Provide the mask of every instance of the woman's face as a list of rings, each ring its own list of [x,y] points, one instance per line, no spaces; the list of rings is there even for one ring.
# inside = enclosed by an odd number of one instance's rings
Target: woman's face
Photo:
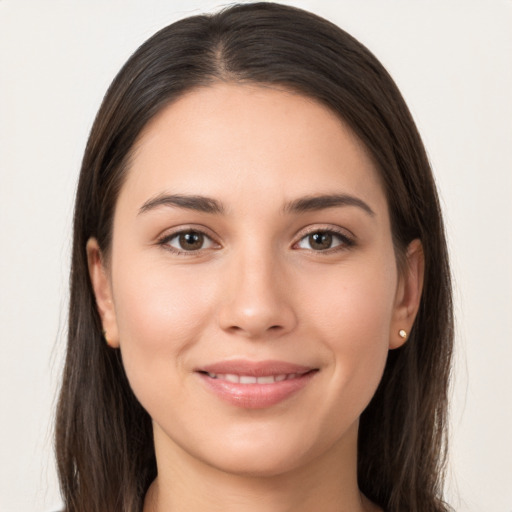
[[[329,454],[354,453],[358,418],[375,392],[385,365],[388,349],[402,343],[397,331],[412,325],[410,300],[415,288],[398,276],[386,199],[378,174],[366,151],[340,119],[319,103],[294,93],[263,86],[220,84],[192,91],[164,109],[141,133],[115,210],[111,258],[103,272],[94,239],[88,245],[90,268],[99,308],[110,344],[120,347],[126,372],[134,393],[153,419],[157,452],[174,457],[187,457],[230,472],[266,475],[283,473]]]

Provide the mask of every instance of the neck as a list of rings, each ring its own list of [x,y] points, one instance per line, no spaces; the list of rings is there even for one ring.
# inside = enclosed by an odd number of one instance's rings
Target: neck
[[[319,510],[326,512],[372,512],[377,510],[360,492],[357,485],[357,424],[339,446],[334,446],[323,455],[289,471],[273,475],[233,474],[198,460],[174,444],[168,442],[163,433],[155,425],[155,447],[157,456],[158,476],[151,486],[146,496],[144,512],[307,512]]]

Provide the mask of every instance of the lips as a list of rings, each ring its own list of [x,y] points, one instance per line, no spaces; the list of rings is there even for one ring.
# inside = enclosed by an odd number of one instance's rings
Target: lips
[[[230,382],[244,384],[271,384],[277,382],[281,382],[285,380],[296,378],[299,374],[295,373],[289,374],[283,374],[264,376],[259,377],[248,375],[226,374],[222,374],[208,373],[208,376],[211,378],[229,381]]]
[[[273,406],[285,400],[300,391],[307,385],[319,369],[280,361],[267,361],[255,362],[240,360],[230,360],[216,363],[195,369],[197,373],[208,390],[212,392],[225,401],[238,407],[253,409],[259,409]]]

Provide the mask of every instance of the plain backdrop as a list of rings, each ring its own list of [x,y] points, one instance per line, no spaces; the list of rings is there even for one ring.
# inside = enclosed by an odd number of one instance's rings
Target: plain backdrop
[[[65,339],[72,204],[81,157],[93,118],[109,82],[134,49],[158,29],[179,18],[224,6],[221,0],[0,0],[0,511],[21,512],[58,510],[60,503],[52,450],[52,421]],[[410,107],[424,139],[436,175],[443,204],[454,271],[457,324],[457,346],[451,417],[451,447],[448,495],[457,512],[512,512],[512,150],[512,0],[459,0],[284,1],[328,17],[368,46],[391,72]]]

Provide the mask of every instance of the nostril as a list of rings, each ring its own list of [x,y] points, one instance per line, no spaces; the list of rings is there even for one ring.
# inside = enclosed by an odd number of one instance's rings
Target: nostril
[[[257,338],[263,336],[280,336],[284,333],[293,329],[296,324],[296,318],[294,312],[289,304],[283,301],[279,301],[274,304],[267,301],[257,300],[253,299],[249,296],[244,299],[229,301],[222,305],[218,313],[219,326],[226,332],[236,335],[244,335],[253,338]]]

